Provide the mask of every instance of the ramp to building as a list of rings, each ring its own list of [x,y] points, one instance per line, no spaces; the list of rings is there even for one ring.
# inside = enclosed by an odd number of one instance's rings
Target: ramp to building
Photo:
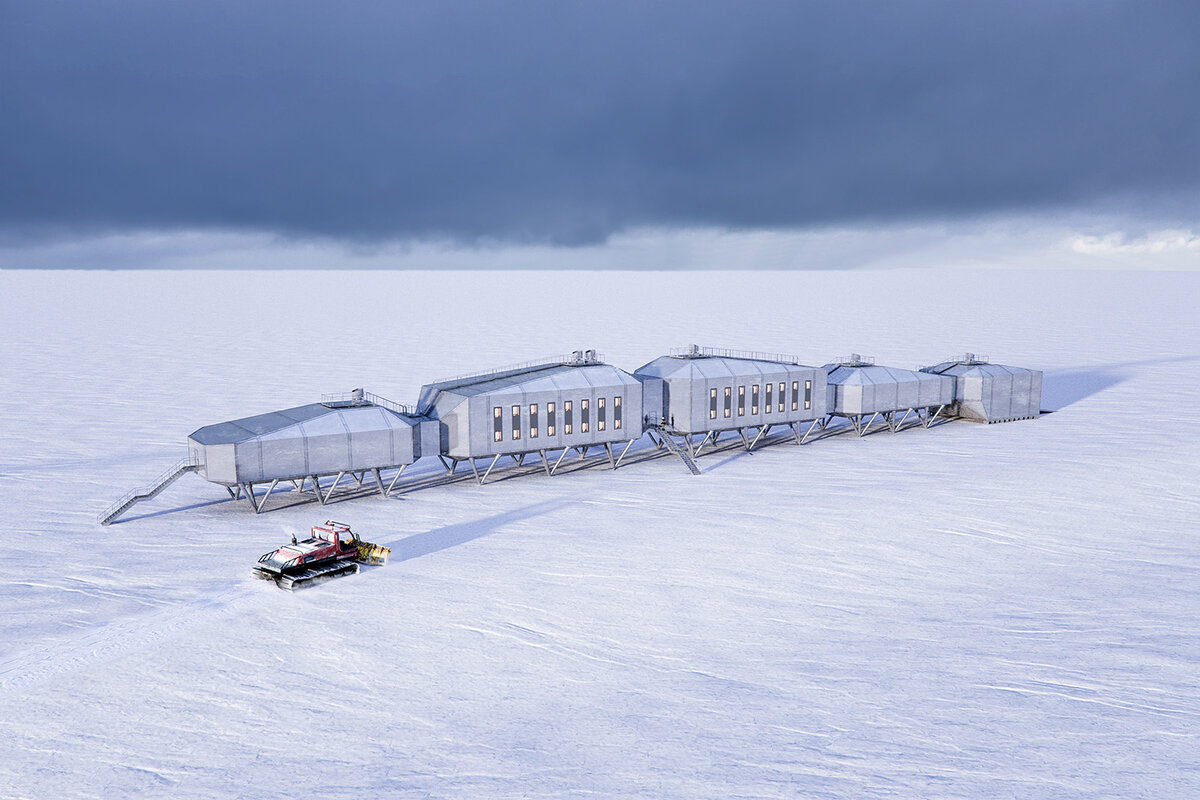
[[[175,464],[151,483],[145,486],[132,490],[112,504],[98,516],[97,521],[100,525],[109,525],[128,509],[137,503],[155,497],[173,482],[186,473],[197,471],[200,465],[189,458],[185,458]]]

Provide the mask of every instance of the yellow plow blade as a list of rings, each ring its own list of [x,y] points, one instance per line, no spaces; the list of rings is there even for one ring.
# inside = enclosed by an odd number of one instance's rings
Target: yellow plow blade
[[[382,565],[387,563],[391,551],[389,547],[382,546],[367,542],[359,542],[357,546],[357,561],[367,564],[376,565]]]

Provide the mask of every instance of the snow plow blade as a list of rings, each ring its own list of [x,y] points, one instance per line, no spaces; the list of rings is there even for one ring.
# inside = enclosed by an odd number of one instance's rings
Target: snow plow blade
[[[383,565],[387,563],[390,555],[390,548],[367,542],[360,541],[357,545],[357,562],[370,565]]]

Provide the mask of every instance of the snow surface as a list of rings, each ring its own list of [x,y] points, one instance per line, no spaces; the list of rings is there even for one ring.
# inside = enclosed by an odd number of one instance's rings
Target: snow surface
[[[0,580],[0,798],[68,797],[1177,798],[1200,797],[1200,529],[1196,489],[1200,460],[1200,273],[917,271],[828,273],[1,272],[0,471],[9,545]],[[816,365],[854,351],[906,368],[970,351],[1046,371],[1042,419],[991,426],[962,423],[742,451],[730,447],[699,458],[700,478],[643,444],[615,474],[597,459],[547,479],[538,466],[506,467],[487,485],[434,481],[436,462],[421,462],[406,492],[318,506],[285,493],[261,516],[192,475],[107,529],[95,525],[97,512],[183,455],[185,435],[204,424],[295,405],[358,386],[409,403],[423,381],[588,346],[627,370],[689,343],[793,353]],[[393,550],[391,564],[293,595],[249,577],[256,557],[329,516]]]

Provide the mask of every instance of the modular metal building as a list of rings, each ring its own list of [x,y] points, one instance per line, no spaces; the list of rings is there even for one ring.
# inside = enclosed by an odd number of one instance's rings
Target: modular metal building
[[[189,456],[204,479],[246,491],[258,511],[261,507],[253,494],[255,483],[271,483],[268,494],[280,480],[298,481],[300,490],[308,480],[323,503],[328,497],[320,483],[321,477],[338,476],[327,491],[331,493],[343,475],[358,473],[360,484],[364,473],[372,472],[384,492],[380,470],[405,467],[426,454],[438,454],[438,434],[436,422],[419,418],[409,409],[358,390],[348,395],[326,398],[321,402],[201,427],[188,437]]]
[[[492,371],[436,382],[422,387],[417,410],[437,420],[440,427],[440,451],[452,473],[456,464],[466,460],[478,476],[476,458],[492,459],[479,481],[484,481],[501,456],[510,456],[522,464],[526,455],[537,452],[550,475],[572,448],[583,458],[591,446],[603,446],[614,469],[621,460],[613,455],[612,444],[624,443],[626,448],[642,435],[642,385],[634,376],[604,362],[593,349]],[[563,451],[553,466],[548,462],[547,452]]]
[[[849,359],[826,365],[828,373],[828,407],[830,416],[847,418],[859,436],[866,434],[874,420],[881,417],[894,433],[913,413],[926,428],[954,401],[955,382],[947,377],[930,373],[875,365],[872,359],[865,359],[854,353]]]
[[[824,368],[803,365],[795,358],[787,355],[716,349],[691,345],[643,365],[634,374],[643,384],[645,412],[650,420],[660,420],[664,431],[683,436],[694,456],[723,431],[737,431],[749,449],[774,426],[789,426],[798,443],[803,441],[799,428],[800,423],[814,425],[826,414],[826,372]],[[693,436],[702,436],[698,445],[693,445]],[[753,441],[746,436],[747,430],[755,432]]]
[[[968,352],[962,359],[947,361],[937,365],[922,368],[922,372],[952,377],[956,380],[955,401],[952,413],[963,419],[992,423],[1037,418],[1041,413],[1042,371],[988,363],[986,357],[980,358]]]

